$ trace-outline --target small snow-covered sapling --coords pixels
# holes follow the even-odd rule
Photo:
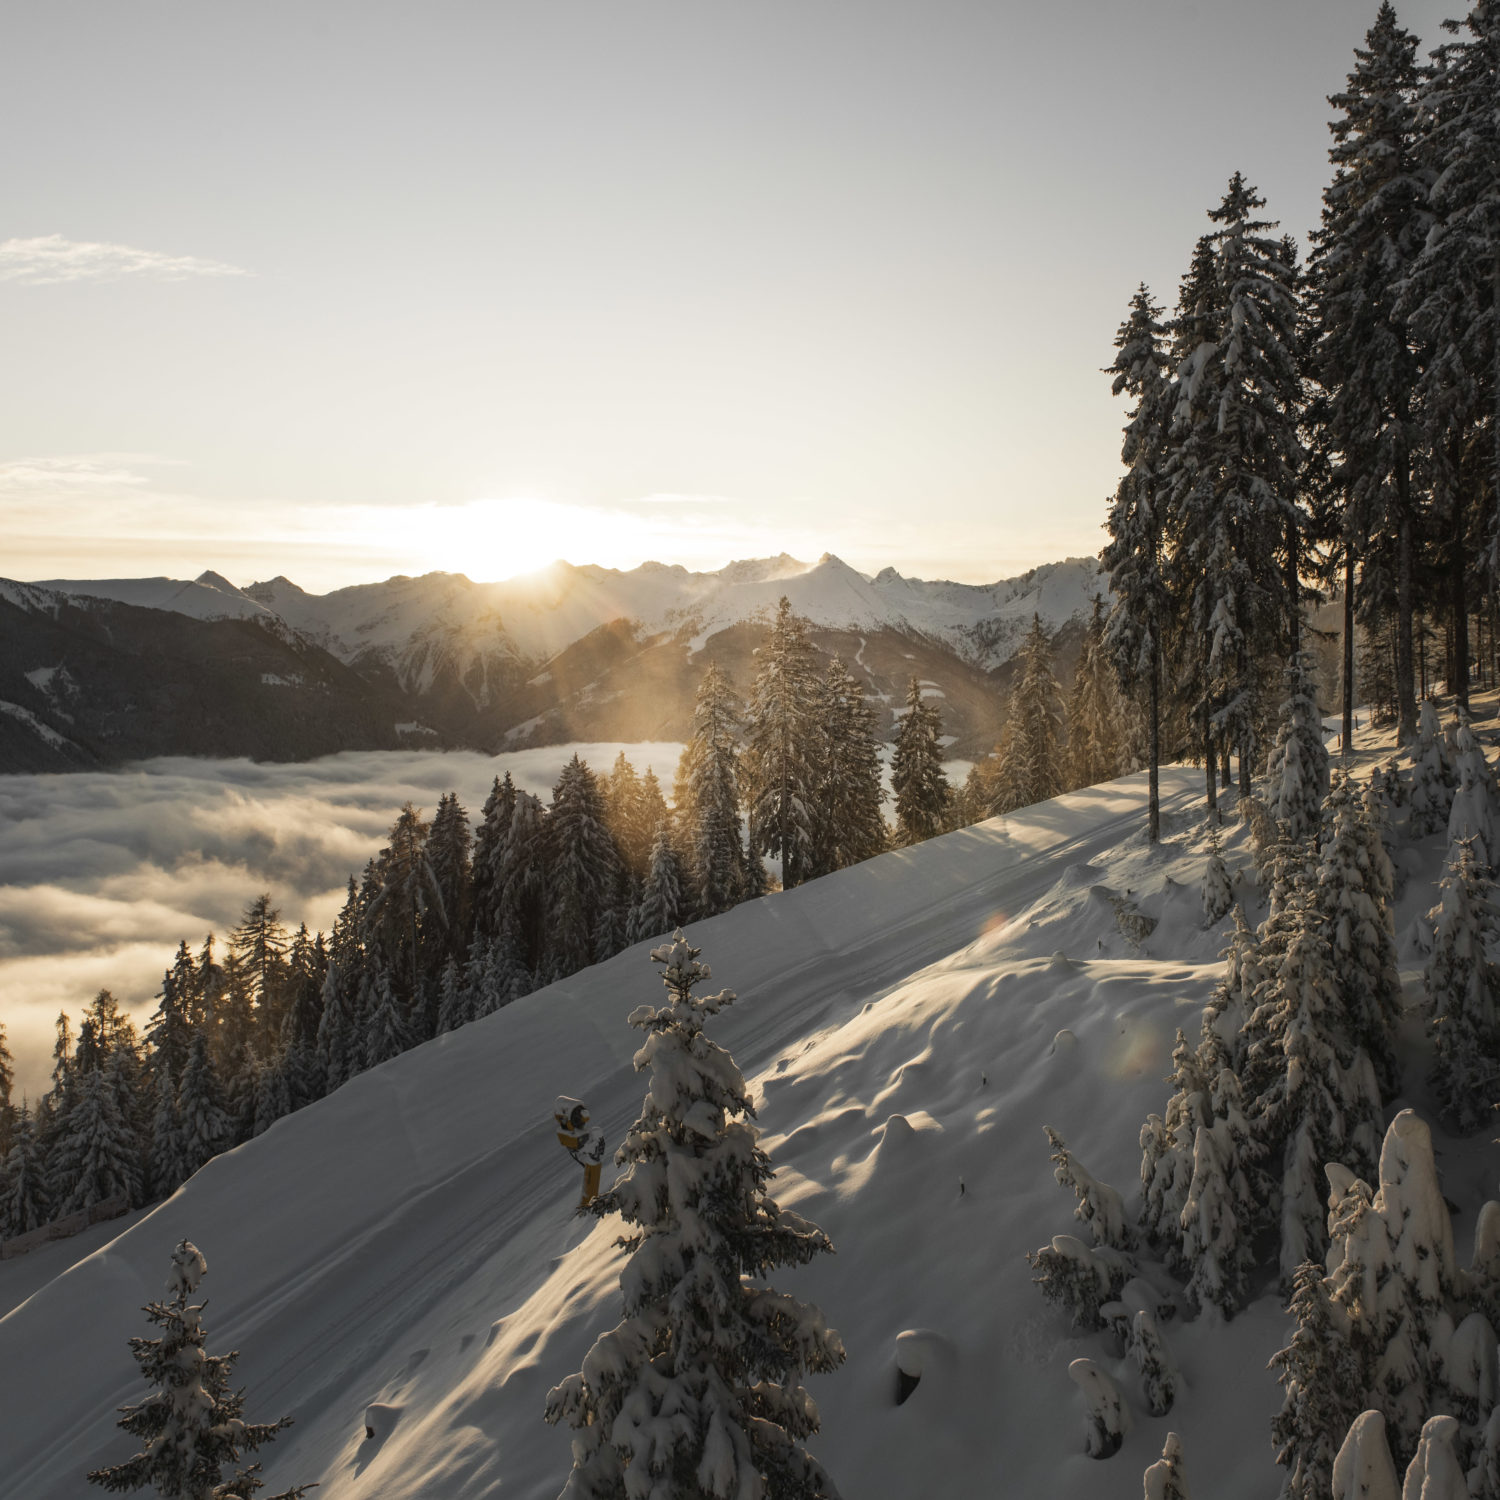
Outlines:
[[[1129,1428],[1129,1412],[1123,1396],[1109,1375],[1093,1359],[1079,1358],[1070,1363],[1069,1376],[1082,1392],[1086,1406],[1086,1450],[1091,1457],[1098,1459],[1108,1458],[1118,1451]]]
[[[1175,1401],[1177,1372],[1174,1363],[1150,1313],[1143,1309],[1135,1314],[1130,1334],[1129,1353],[1141,1374],[1147,1406],[1154,1417],[1166,1416]]]
[[[1464,1470],[1453,1445],[1460,1432],[1457,1419],[1449,1414],[1428,1418],[1422,1429],[1416,1453],[1408,1469],[1401,1496],[1421,1500],[1471,1500]]]
[[[1401,1500],[1401,1490],[1387,1440],[1384,1416],[1377,1410],[1366,1410],[1355,1418],[1334,1460],[1332,1474],[1332,1494],[1335,1500]]]
[[[1169,1432],[1164,1443],[1161,1459],[1147,1469],[1144,1475],[1144,1500],[1191,1500],[1185,1475],[1181,1439],[1177,1433]]]
[[[1094,1178],[1070,1151],[1058,1133],[1050,1126],[1044,1126],[1044,1131],[1053,1150],[1054,1176],[1060,1185],[1073,1190],[1079,1199],[1074,1216],[1089,1225],[1095,1244],[1127,1250],[1134,1247],[1135,1237],[1126,1215],[1122,1197],[1116,1189]]]

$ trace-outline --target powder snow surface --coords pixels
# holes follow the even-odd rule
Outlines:
[[[1267,1428],[1280,1394],[1264,1363],[1288,1330],[1273,1287],[1228,1326],[1210,1316],[1161,1328],[1184,1377],[1170,1417],[1147,1416],[1135,1377],[1098,1335],[1077,1335],[1031,1284],[1024,1252],[1074,1227],[1071,1198],[1053,1183],[1042,1124],[1054,1125],[1089,1171],[1135,1197],[1140,1121],[1163,1105],[1173,1031],[1196,1024],[1217,974],[1222,932],[1201,930],[1201,772],[1164,770],[1164,845],[1145,846],[1143,776],[1079,792],[752,903],[690,930],[720,984],[740,995],[712,1028],[752,1081],[781,1200],[824,1226],[839,1253],[773,1279],[820,1304],[850,1350],[845,1369],[810,1382],[824,1419],[813,1446],[850,1500],[979,1493],[1067,1500],[1134,1500],[1169,1428],[1182,1434],[1193,1492],[1223,1500],[1261,1500],[1278,1485]],[[643,944],[374,1070],[206,1167],[167,1202],[39,1290],[0,1322],[0,1469],[6,1493],[41,1500],[81,1495],[83,1471],[130,1452],[113,1410],[141,1393],[125,1339],[147,1330],[138,1306],[161,1292],[172,1244],[186,1235],[206,1253],[209,1350],[238,1348],[250,1419],[292,1414],[297,1424],[264,1453],[270,1487],[318,1479],[320,1500],[556,1496],[570,1467],[568,1434],[541,1422],[544,1395],[619,1318],[617,1223],[574,1219],[579,1173],[554,1140],[551,1103],[560,1092],[584,1098],[614,1146],[641,1103],[627,1012],[662,993]],[[1067,1372],[1074,1358],[1092,1357],[1117,1378],[1135,1412],[1123,1451],[1103,1463],[1083,1455],[1083,1406]],[[895,1406],[897,1337],[921,1329],[923,1379],[906,1404]],[[1160,923],[1137,951],[1119,935],[1110,896],[1127,896]],[[1242,829],[1225,838],[1231,872],[1248,866]]]

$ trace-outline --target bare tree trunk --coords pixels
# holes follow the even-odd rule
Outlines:
[[[1159,843],[1160,837],[1159,763],[1160,759],[1160,652],[1156,633],[1153,629],[1150,671],[1150,752],[1148,787],[1148,837],[1152,844]]]
[[[1452,660],[1448,686],[1460,706],[1466,711],[1469,706],[1469,645],[1467,591],[1467,560],[1465,548],[1465,521],[1464,486],[1461,478],[1455,488],[1453,510],[1452,554],[1450,565],[1452,616],[1451,628]]]
[[[1352,754],[1354,695],[1354,591],[1355,563],[1352,549],[1348,549],[1345,556],[1342,685],[1342,729],[1341,742],[1343,754],[1346,758]]]
[[[1296,520],[1289,517],[1285,523],[1285,549],[1283,586],[1287,597],[1288,619],[1288,644],[1291,654],[1300,650],[1300,535]]]
[[[1410,490],[1409,458],[1403,449],[1397,474],[1398,500],[1400,508],[1397,566],[1397,609],[1395,677],[1398,720],[1397,745],[1403,745],[1415,738],[1417,717],[1413,640],[1414,622],[1413,593],[1413,547]],[[1402,409],[1401,422],[1405,430],[1406,412]]]
[[[1206,772],[1206,792],[1208,817],[1214,824],[1218,822],[1216,759],[1208,706],[1205,702],[1203,713],[1203,753]]]
[[[1500,603],[1497,599],[1495,579],[1492,573],[1491,585],[1488,596],[1490,623],[1490,684],[1493,688],[1500,680],[1500,649],[1497,649],[1497,628],[1500,628]]]

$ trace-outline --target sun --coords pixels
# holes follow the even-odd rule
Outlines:
[[[478,581],[501,581],[540,571],[559,559],[577,563],[590,562],[608,566],[626,565],[632,552],[620,515],[534,497],[481,498],[461,505],[424,507],[418,520],[423,534],[405,538],[409,547],[428,568],[463,573]]]

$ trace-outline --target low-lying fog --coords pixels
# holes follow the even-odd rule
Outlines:
[[[0,776],[0,1013],[16,1063],[16,1097],[41,1094],[49,1084],[54,1020],[64,1008],[74,1017],[101,986],[109,988],[141,1023],[151,1013],[161,978],[182,938],[196,949],[210,930],[222,939],[257,893],[269,890],[287,925],[329,930],[348,882],[380,848],[401,806],[410,800],[430,818],[440,794],[453,790],[476,823],[493,778],[509,770],[517,785],[547,800],[558,773],[575,751],[597,772],[606,771],[622,749],[639,772],[651,767],[670,796],[679,743],[558,745],[490,757],[475,753],[351,752],[293,765],[168,757],[109,773]]]

